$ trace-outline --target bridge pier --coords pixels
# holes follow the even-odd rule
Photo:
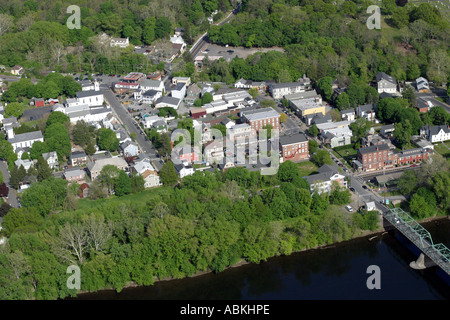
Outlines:
[[[426,256],[425,254],[421,253],[416,261],[414,261],[410,262],[410,267],[417,270],[423,270],[430,267],[435,266],[436,266],[436,263]]]

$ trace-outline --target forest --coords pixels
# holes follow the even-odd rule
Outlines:
[[[69,265],[78,265],[81,269],[81,290],[88,292],[110,287],[120,292],[128,284],[149,285],[160,279],[182,278],[203,271],[219,272],[241,261],[256,263],[278,255],[288,255],[293,252],[350,239],[365,229],[376,230],[378,221],[378,213],[349,215],[337,207],[349,202],[349,191],[337,188],[329,195],[311,195],[305,179],[301,178],[297,165],[289,161],[281,165],[276,176],[262,176],[257,172],[251,172],[244,168],[232,168],[225,173],[197,172],[193,175],[185,177],[181,183],[121,196],[113,195],[107,198],[74,202],[73,188],[68,188],[65,181],[51,177],[35,183],[23,195],[23,208],[10,208],[3,218],[2,235],[9,237],[7,244],[0,247],[0,299],[57,299],[75,295],[77,291],[66,289],[67,276],[66,270]],[[113,188],[119,188],[119,177]]]

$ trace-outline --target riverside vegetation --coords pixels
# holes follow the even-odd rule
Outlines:
[[[119,197],[115,195],[107,199],[89,200],[78,200],[78,206],[73,204],[72,188],[67,188],[63,180],[52,178],[33,184],[23,196],[23,208],[9,210],[4,217],[2,234],[8,237],[7,243],[0,247],[0,299],[56,299],[76,295],[76,290],[67,289],[67,266],[75,264],[81,267],[81,290],[89,292],[111,287],[120,292],[127,284],[150,285],[160,279],[188,277],[202,271],[219,272],[241,261],[257,263],[273,256],[288,255],[294,252],[349,239],[367,229],[377,229],[377,212],[363,215],[346,213],[338,207],[349,200],[349,191],[337,188],[329,195],[311,195],[306,180],[301,177],[299,167],[288,161],[280,166],[278,174],[273,176],[262,176],[257,172],[251,172],[244,168],[232,168],[225,173],[197,172],[174,187],[166,186]],[[39,193],[42,197],[40,206],[30,200]]]

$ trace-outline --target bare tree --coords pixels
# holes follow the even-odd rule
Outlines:
[[[0,36],[1,36],[5,33],[14,25],[12,17],[6,14],[0,14]]]
[[[32,25],[36,20],[35,16],[32,14],[27,14],[19,19],[16,23],[16,26],[19,31],[27,31]]]
[[[64,260],[68,261],[73,264],[76,264],[78,261],[81,265],[84,261],[84,256],[88,248],[88,239],[89,235],[85,224],[79,224],[81,223],[71,225],[67,222],[64,226],[59,228],[59,236],[54,239],[53,248],[53,252],[58,256]]]
[[[112,227],[110,223],[105,223],[103,218],[91,215],[85,222],[89,238],[89,244],[91,248],[96,251],[102,251],[105,245],[112,236]]]

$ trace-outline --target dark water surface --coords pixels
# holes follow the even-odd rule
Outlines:
[[[311,250],[286,256],[273,258],[259,264],[250,264],[226,270],[218,274],[207,274],[196,277],[177,280],[157,282],[154,286],[148,287],[126,288],[120,294],[113,291],[104,291],[79,295],[78,299],[128,300],[126,299],[141,300],[278,300],[339,299],[381,299],[385,300],[396,299],[441,300],[450,298],[450,285],[437,275],[444,272],[436,267],[420,271],[411,269],[408,264],[419,255],[410,251],[394,234],[386,233],[370,241],[373,236],[352,240],[322,249]],[[450,248],[450,220],[441,220],[422,224],[431,234],[435,243],[442,243]],[[367,267],[374,264],[380,268],[380,279],[381,289],[368,290],[366,283],[368,278],[372,273],[367,273]]]

